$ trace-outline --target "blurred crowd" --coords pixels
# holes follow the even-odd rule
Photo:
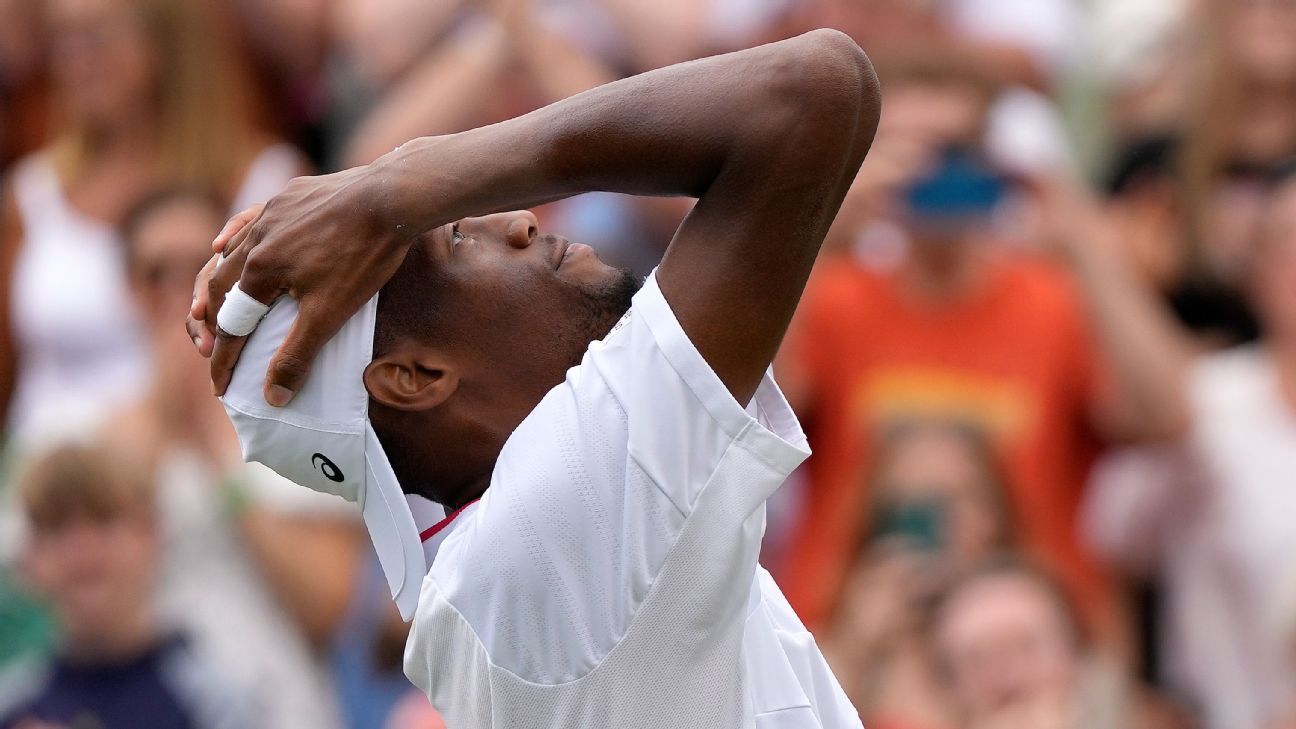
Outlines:
[[[182,324],[195,276],[226,216],[273,195],[292,177],[367,163],[407,139],[488,125],[626,75],[828,26],[848,32],[870,53],[883,84],[884,110],[875,143],[836,220],[775,369],[809,434],[815,454],[769,505],[764,560],[819,643],[869,729],[1284,729],[1296,727],[1296,490],[1296,0],[0,0],[0,664],[0,728],[261,727],[272,729],[432,729],[443,724],[400,673],[405,633],[353,508],[246,464]],[[590,194],[540,208],[541,225],[595,246],[606,260],[647,274],[692,201]]]

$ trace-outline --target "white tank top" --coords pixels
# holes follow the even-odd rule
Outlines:
[[[11,296],[11,323],[18,356],[18,379],[8,421],[10,436],[23,446],[48,437],[81,434],[93,429],[107,411],[139,397],[148,371],[148,354],[142,325],[126,282],[122,246],[113,227],[77,212],[67,203],[51,162],[45,155],[34,155],[19,163],[14,173],[14,191],[24,235],[13,272]]]
[[[24,235],[13,272],[11,295],[11,323],[19,360],[16,390],[7,421],[9,439],[20,447],[51,437],[81,435],[95,430],[107,414],[141,396],[150,370],[148,343],[125,275],[123,246],[114,227],[80,213],[68,203],[49,158],[39,153],[17,163],[14,174],[15,197]],[[288,145],[275,145],[264,150],[253,163],[235,200],[235,211],[276,194],[301,167],[299,155]],[[177,312],[177,328],[185,312]]]

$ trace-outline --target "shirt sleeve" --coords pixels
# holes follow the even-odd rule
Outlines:
[[[751,483],[753,508],[770,496],[809,454],[805,436],[768,370],[749,405],[740,405],[688,338],[658,286],[654,272],[636,298],[627,326],[591,348],[590,361],[626,412],[629,458],[686,514],[690,513],[701,489],[705,487],[727,450],[739,443],[773,468],[771,479],[762,483]]]

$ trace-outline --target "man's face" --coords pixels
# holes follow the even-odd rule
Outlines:
[[[468,360],[486,358],[476,364],[507,367],[515,380],[532,371],[548,381],[578,362],[589,342],[602,336],[626,310],[637,284],[624,272],[603,263],[592,248],[552,234],[539,234],[536,216],[525,210],[462,220],[425,233],[417,240],[433,285],[439,287],[435,297],[441,309],[439,330],[458,341],[456,347]]]
[[[141,516],[121,515],[104,520],[77,517],[57,526],[35,528],[25,559],[26,571],[36,587],[51,603],[62,629],[72,641],[86,646],[118,637],[117,632],[130,625],[148,605],[156,559],[156,541],[152,524]]]
[[[482,438],[491,441],[495,456],[507,436],[582,357],[590,342],[603,337],[628,308],[641,281],[602,262],[591,248],[551,234],[539,234],[535,216],[524,211],[464,219],[420,235],[398,272],[380,293],[375,360],[365,378],[372,400],[381,406],[370,411],[380,433],[426,432],[435,417],[457,437],[469,438],[473,446],[484,449]],[[493,461],[479,452],[471,465],[445,463],[461,476],[488,474]],[[469,458],[457,444],[443,443],[437,459]]]
[[[956,697],[972,718],[989,716],[1015,705],[1069,697],[1076,677],[1078,656],[1064,616],[1054,600],[1038,583],[1026,576],[1007,574],[987,577],[961,588],[944,610],[935,631],[936,648],[947,665]]]

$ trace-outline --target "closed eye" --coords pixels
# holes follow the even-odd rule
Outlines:
[[[456,246],[466,238],[460,231],[458,221],[452,225],[451,241],[453,246]]]

